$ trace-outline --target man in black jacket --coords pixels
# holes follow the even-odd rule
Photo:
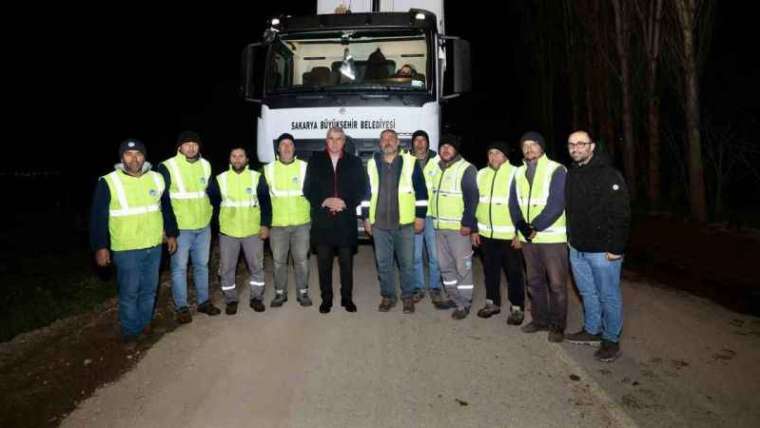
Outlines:
[[[311,207],[311,228],[310,235],[311,245],[316,248],[322,302],[319,309],[321,313],[330,313],[333,298],[332,283],[333,262],[336,254],[339,262],[341,281],[341,305],[349,312],[356,312],[357,309],[352,299],[353,279],[353,255],[356,251],[357,239],[357,208],[361,202],[366,185],[366,174],[358,157],[344,150],[346,139],[343,129],[335,127],[327,132],[325,151],[314,153],[308,163],[304,183],[304,196],[309,200]]]
[[[584,312],[584,327],[580,332],[566,336],[567,340],[575,344],[602,345],[594,355],[599,361],[612,362],[620,355],[619,339],[622,328],[622,299],[620,280],[624,249],[628,238],[630,219],[629,197],[626,185],[620,172],[611,166],[607,158],[602,153],[595,153],[596,145],[587,131],[572,132],[568,139],[568,148],[573,164],[567,176],[566,189],[566,208],[568,240],[570,248],[570,261],[576,284],[583,298]]]

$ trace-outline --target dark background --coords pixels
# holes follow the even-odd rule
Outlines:
[[[120,141],[131,136],[147,143],[149,161],[156,163],[173,154],[176,135],[185,128],[199,131],[203,138],[203,153],[218,170],[224,167],[230,146],[244,144],[254,155],[256,105],[243,102],[238,95],[240,54],[245,44],[259,40],[267,18],[281,13],[312,14],[317,7],[308,1],[280,1],[257,4],[250,8],[232,7],[212,10],[185,7],[157,11],[154,7],[131,7],[47,10],[45,17],[33,16],[34,28],[22,27],[9,37],[35,41],[12,46],[8,104],[12,112],[10,125],[18,134],[5,144],[7,151],[0,168],[3,181],[16,193],[29,198],[27,208],[49,209],[51,202],[64,208],[79,231],[85,225],[89,201],[97,177],[110,171],[117,160],[116,149]],[[532,128],[541,131],[550,143],[549,153],[563,162],[568,160],[562,143],[571,129],[569,122],[570,103],[563,91],[563,76],[557,76],[555,100],[555,129],[540,129],[534,109],[542,102],[536,95],[535,51],[530,44],[530,32],[543,31],[534,24],[536,2],[525,0],[492,4],[483,11],[464,2],[446,2],[447,33],[468,39],[472,46],[473,92],[445,105],[445,122],[465,138],[464,154],[479,166],[485,161],[484,145],[491,139],[504,139],[514,144],[516,158],[520,158],[516,143],[521,133]],[[718,4],[712,46],[702,79],[702,101],[719,120],[739,122],[749,137],[757,139],[759,76],[752,30],[756,25],[752,14],[735,1]],[[665,116],[663,128],[683,126],[681,121]],[[37,196],[52,189],[55,201]],[[757,201],[756,188],[747,190]]]

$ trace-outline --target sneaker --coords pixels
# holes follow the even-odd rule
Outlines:
[[[500,313],[500,307],[492,303],[488,303],[477,312],[477,316],[483,318],[489,318],[492,316]]]
[[[329,313],[331,310],[332,304],[329,302],[328,302],[325,301],[320,304],[319,311],[320,313],[325,314]]]
[[[192,315],[188,307],[187,306],[183,306],[177,310],[176,317],[177,322],[181,324],[186,324],[192,322]]]
[[[567,341],[571,343],[576,344],[594,346],[599,346],[602,340],[601,338],[601,334],[596,334],[596,335],[589,333],[584,329],[578,332],[570,334],[566,336]]]
[[[469,313],[470,309],[468,308],[459,308],[454,311],[453,311],[451,315],[453,319],[457,320],[461,320],[467,317]]]
[[[619,343],[613,342],[606,340],[602,340],[600,349],[595,352],[594,356],[598,361],[605,362],[612,362],[616,360],[621,354]]]
[[[301,292],[297,300],[302,307],[309,307],[313,305],[313,303],[308,294],[308,293],[304,292],[302,294]]]
[[[403,303],[403,313],[413,313],[415,312],[415,308],[414,304],[415,302],[413,297],[411,298],[406,298],[402,299]]]
[[[524,312],[522,308],[518,306],[511,306],[510,314],[507,320],[507,325],[513,325],[518,326],[522,324],[524,319]]]
[[[275,297],[273,299],[270,303],[271,308],[272,307],[279,307],[283,305],[288,300],[287,295],[286,293],[276,293]]]
[[[422,289],[417,289],[414,291],[413,298],[414,303],[419,303],[425,296],[425,291]]]
[[[381,312],[386,312],[390,311],[390,309],[396,305],[396,301],[395,299],[383,297],[380,304],[379,303],[378,310]]]
[[[264,312],[265,310],[265,306],[263,303],[262,299],[258,298],[254,298],[250,300],[249,304],[252,309],[256,312]]]
[[[342,299],[341,300],[341,306],[343,306],[347,312],[356,312],[357,308],[352,299],[348,298],[348,299],[344,298]]]
[[[439,302],[433,301],[434,307],[437,309],[441,310],[445,310],[452,309],[457,307],[456,303],[452,300],[448,299],[447,300],[443,300]]]
[[[564,331],[558,328],[551,328],[549,331],[548,336],[548,340],[549,342],[558,343],[562,342],[564,339]]]
[[[211,300],[207,300],[207,301],[201,304],[197,307],[197,311],[201,313],[204,313],[210,316],[215,316],[220,314],[221,310],[213,305],[210,301]]]
[[[537,323],[533,321],[528,324],[522,327],[521,331],[525,333],[535,333],[540,331],[544,331],[548,330],[548,327],[544,325]]]
[[[233,302],[226,304],[226,306],[225,311],[227,315],[233,315],[237,313],[238,306],[238,302]]]

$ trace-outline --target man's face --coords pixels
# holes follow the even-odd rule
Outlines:
[[[179,148],[180,153],[184,155],[187,159],[195,159],[199,154],[199,147],[198,143],[192,141],[188,141],[182,143]]]
[[[136,150],[126,150],[122,155],[122,163],[126,171],[131,174],[137,174],[141,172],[145,161],[145,157],[140,151]]]
[[[449,144],[445,144],[439,148],[439,154],[441,158],[444,162],[448,162],[452,160],[456,155],[456,149],[452,146]]]
[[[278,149],[279,159],[283,162],[287,163],[293,160],[295,153],[295,149],[294,142],[289,139],[284,139],[278,144]]]
[[[327,149],[329,154],[334,155],[339,155],[342,151],[344,147],[345,143],[345,135],[336,131],[332,131],[328,133],[326,139],[326,143]]]
[[[395,155],[398,151],[399,142],[397,137],[394,133],[390,132],[386,132],[381,135],[380,144],[381,149],[384,155]]]
[[[414,73],[413,72],[411,68],[407,66],[403,66],[399,71],[398,75],[399,74],[401,76],[410,76]]]
[[[506,162],[507,158],[503,152],[497,149],[492,148],[488,152],[488,162],[490,167],[497,169]]]
[[[532,161],[537,159],[543,155],[543,150],[539,144],[535,141],[531,140],[527,140],[522,143],[521,150],[526,161]]]
[[[248,159],[245,150],[239,148],[231,151],[230,158],[229,160],[234,170],[239,171],[243,170],[248,163]]]
[[[588,161],[593,155],[595,144],[589,140],[591,140],[589,135],[585,132],[579,131],[570,135],[568,139],[568,150],[571,158],[577,163],[582,164]]]
[[[413,141],[413,147],[415,154],[419,155],[423,155],[427,152],[429,144],[427,139],[423,136],[417,136]]]

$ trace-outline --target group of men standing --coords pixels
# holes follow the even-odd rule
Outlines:
[[[133,346],[141,335],[149,332],[155,301],[162,241],[171,255],[172,290],[178,323],[192,322],[187,295],[187,265],[190,260],[199,312],[214,316],[222,312],[209,300],[209,262],[212,213],[218,208],[221,287],[229,316],[238,312],[236,273],[241,248],[249,271],[250,307],[257,312],[264,311],[263,241],[269,239],[274,265],[274,297],[269,306],[280,307],[288,300],[288,260],[293,259],[297,299],[301,306],[313,305],[308,292],[309,250],[316,252],[321,296],[320,313],[330,313],[333,304],[332,267],[336,256],[339,264],[341,305],[350,313],[358,310],[353,300],[353,258],[358,240],[357,215],[373,240],[381,297],[378,310],[388,312],[397,304],[397,281],[404,313],[412,313],[427,291],[436,309],[452,309],[452,318],[462,320],[470,313],[474,286],[472,267],[473,248],[480,248],[485,275],[486,303],[476,314],[485,319],[501,313],[501,271],[506,273],[509,300],[508,325],[522,325],[525,312],[525,281],[531,298],[531,322],[521,328],[526,334],[548,330],[550,342],[563,341],[566,335],[568,260],[584,302],[584,330],[566,337],[570,342],[601,345],[596,357],[607,362],[618,357],[622,312],[619,279],[630,214],[626,186],[620,175],[601,154],[594,154],[596,145],[587,131],[572,132],[567,147],[574,162],[570,170],[546,156],[543,136],[530,131],[519,139],[524,162],[517,168],[510,163],[508,145],[502,141],[492,141],[487,150],[488,165],[479,171],[460,154],[460,139],[443,135],[437,153],[431,149],[428,134],[421,129],[413,134],[409,153],[401,148],[398,133],[390,128],[381,132],[378,150],[364,169],[360,158],[345,150],[346,136],[341,127],[328,130],[324,150],[313,154],[308,163],[295,157],[295,138],[285,133],[276,140],[277,160],[263,167],[263,174],[248,168],[249,160],[243,147],[231,150],[228,170],[212,177],[210,163],[200,156],[201,139],[194,131],[179,134],[176,155],[160,164],[157,172],[151,171],[143,142],[128,139],[119,146],[120,163],[98,182],[93,203],[91,241],[99,266],[116,265],[119,294],[119,315],[124,341]]]

